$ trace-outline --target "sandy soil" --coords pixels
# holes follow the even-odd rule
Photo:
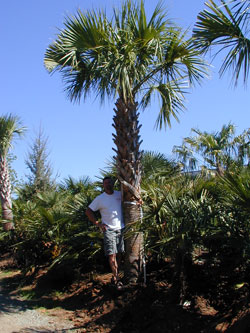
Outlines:
[[[18,280],[20,283],[20,272],[13,268],[11,258],[3,258],[0,262],[0,333],[32,333],[39,332],[72,332],[72,328],[76,332],[74,324],[71,320],[66,318],[71,314],[65,311],[54,309],[46,309],[38,304],[32,306],[24,297],[19,296],[16,288],[18,285]]]
[[[173,332],[194,333],[223,332],[250,333],[250,321],[248,283],[233,292],[226,284],[223,276],[223,286],[219,282],[214,288],[213,271],[206,281],[199,271],[199,266],[193,277],[193,288],[190,299],[186,299],[181,305],[176,302],[175,293],[171,285],[172,277],[171,265],[166,264],[166,267],[148,267],[147,274],[147,285],[139,285],[127,287],[119,292],[110,285],[110,276],[107,272],[81,275],[79,279],[62,289],[55,290],[55,278],[60,276],[54,276],[53,284],[44,271],[40,271],[30,280],[22,276],[20,271],[16,270],[9,257],[1,257],[0,262],[0,333],[7,333],[70,332],[79,333],[83,332],[96,333],[163,333]]]

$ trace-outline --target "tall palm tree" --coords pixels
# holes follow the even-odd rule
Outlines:
[[[184,139],[182,145],[173,147],[172,151],[177,157],[181,164],[183,168],[183,171],[194,171],[197,167],[199,162],[196,156],[195,157],[195,152],[191,145],[187,144],[184,137]]]
[[[246,84],[248,78],[249,70],[250,42],[249,35],[249,18],[250,0],[219,0],[217,5],[213,0],[209,0],[205,3],[208,8],[200,12],[197,18],[197,21],[193,31],[193,36],[195,40],[195,44],[200,48],[202,52],[206,52],[214,46],[218,46],[219,51],[215,55],[222,51],[227,51],[220,70],[221,75],[227,70],[231,69],[233,74],[232,78],[236,86],[241,72],[243,73],[243,79]]]
[[[11,186],[9,176],[9,171],[8,166],[7,157],[9,150],[12,146],[12,141],[16,135],[20,136],[24,132],[25,128],[20,126],[20,121],[18,117],[11,114],[0,116],[0,193],[2,213],[3,224],[4,230],[8,231],[14,228],[13,219],[12,209],[11,190]]]
[[[215,167],[218,174],[222,176],[224,173],[225,158],[230,155],[229,151],[232,149],[230,140],[235,131],[235,127],[230,124],[227,126],[223,126],[221,132],[211,133],[207,133],[206,131],[202,132],[197,129],[191,129],[198,136],[191,138],[185,138],[185,141],[191,145],[191,146],[195,147],[196,151],[201,153],[204,159],[210,166]],[[227,154],[224,153],[227,152]]]
[[[247,165],[249,166],[250,164],[250,128],[249,128],[245,130],[244,130],[242,134],[238,135],[234,140],[235,148],[236,146],[237,161],[238,165],[242,166]]]
[[[159,95],[161,104],[156,124],[158,128],[169,125],[171,116],[177,119],[179,111],[184,108],[184,92],[189,85],[201,80],[206,74],[206,66],[189,39],[185,41],[185,34],[168,20],[166,13],[160,4],[157,5],[150,18],[147,18],[143,1],[137,4],[130,0],[126,0],[119,9],[114,9],[114,15],[110,20],[104,12],[96,10],[83,13],[79,10],[74,17],[65,19],[65,28],[61,30],[56,39],[46,50],[44,62],[48,72],[61,71],[69,98],[74,101],[79,101],[86,98],[90,92],[95,93],[103,101],[105,97],[116,98],[113,121],[115,150],[116,154],[115,158],[118,171],[118,177],[122,185],[125,226],[130,226],[140,218],[140,208],[138,204],[141,200],[140,186],[141,180],[141,162],[139,112],[139,105],[143,109],[149,105],[154,93]],[[135,248],[131,244],[136,240],[127,241],[127,253],[135,252]]]
[[[221,131],[209,133],[205,131],[203,132],[197,129],[191,129],[197,136],[188,137],[184,138],[182,146],[175,146],[173,150],[182,160],[183,164],[189,162],[189,165],[197,165],[198,161],[194,154],[196,153],[201,155],[205,163],[204,167],[208,166],[216,169],[218,175],[223,176],[225,170],[236,163],[242,166],[244,161],[248,160],[249,152],[249,130],[245,130],[240,136],[234,136],[235,132],[235,127],[232,123],[227,125],[223,125]],[[193,164],[194,159],[196,163]]]

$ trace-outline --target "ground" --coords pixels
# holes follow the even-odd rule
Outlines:
[[[67,287],[60,285],[59,272],[57,277],[51,277],[44,268],[32,276],[22,274],[16,268],[10,255],[6,254],[1,257],[0,264],[0,281],[2,291],[10,293],[30,309],[40,309],[40,313],[44,311],[55,318],[60,322],[68,320],[73,328],[68,330],[63,330],[59,332],[96,332],[105,333],[109,332],[116,333],[183,332],[187,333],[226,332],[238,332],[242,333],[250,331],[250,319],[248,291],[247,283],[238,284],[234,292],[228,287],[227,282],[221,277],[222,282],[214,287],[212,279],[213,273],[206,275],[209,280],[201,279],[198,267],[193,278],[194,284],[189,291],[187,299],[183,300],[182,304],[178,303],[172,284],[172,268],[171,263],[159,264],[148,264],[146,285],[142,283],[138,285],[130,286],[119,292],[110,285],[110,274],[106,271],[91,271],[86,274],[81,273],[73,282],[68,283]]]

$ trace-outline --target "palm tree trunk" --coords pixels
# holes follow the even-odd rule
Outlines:
[[[216,169],[219,176],[223,177],[225,172],[224,173],[224,168],[223,167],[219,161],[216,161]]]
[[[1,201],[2,215],[3,223],[4,221],[3,227],[5,231],[8,231],[14,229],[13,219],[12,208],[11,191],[11,187],[9,177],[8,167],[7,163],[6,158],[0,158],[0,195]]]
[[[137,104],[132,101],[126,103],[120,98],[116,101],[115,115],[113,118],[113,125],[116,131],[116,135],[113,134],[117,149],[114,149],[117,155],[115,157],[118,175],[118,179],[120,180],[122,186],[123,200],[123,207],[124,221],[126,229],[125,236],[125,246],[126,250],[125,257],[125,279],[129,282],[137,282],[139,276],[142,271],[142,256],[143,240],[142,233],[135,232],[135,224],[141,220],[141,207],[139,203],[141,202],[140,186],[141,180],[141,160],[142,152],[140,152],[140,147],[141,143],[139,133],[141,127],[138,120],[139,114],[137,111]]]

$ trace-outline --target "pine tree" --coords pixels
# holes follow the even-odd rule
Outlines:
[[[50,161],[48,160],[49,156],[48,149],[48,137],[45,137],[43,130],[40,128],[38,134],[33,143],[30,147],[30,151],[27,156],[25,163],[31,174],[25,176],[29,179],[27,184],[33,194],[38,192],[42,192],[52,188],[55,186],[55,179],[52,178],[53,170]]]

